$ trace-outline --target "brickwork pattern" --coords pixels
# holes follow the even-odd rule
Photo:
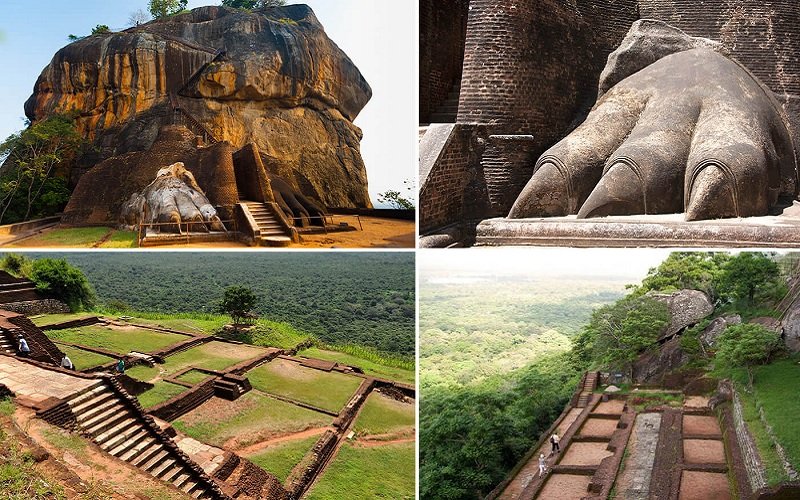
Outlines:
[[[536,143],[534,137],[529,135],[493,135],[489,138],[481,160],[481,164],[487,188],[489,202],[493,213],[486,215],[506,216],[517,197],[533,174],[533,170],[536,159],[533,155]]]
[[[461,77],[463,62],[469,0],[421,0],[419,5],[420,31],[419,49],[420,53],[420,75],[426,75],[420,79],[419,100],[419,123],[429,123],[431,114],[446,98],[453,87]]]

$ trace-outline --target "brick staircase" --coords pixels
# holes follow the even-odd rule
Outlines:
[[[587,372],[584,381],[577,403],[576,407],[582,408],[586,407],[590,400],[593,392],[597,386],[598,376],[598,372]]]
[[[431,115],[431,123],[455,123],[457,118],[460,92],[460,81],[453,86],[453,87],[447,98]]]
[[[288,246],[291,242],[291,238],[287,230],[281,224],[269,206],[264,203],[259,202],[243,201],[242,204],[256,222],[259,242],[266,246]]]
[[[16,354],[17,340],[19,334],[23,335],[31,351],[31,358],[37,361],[53,364],[60,365],[63,354],[53,342],[31,321],[25,316],[10,311],[0,310],[0,348],[12,354]]]
[[[4,330],[0,330],[0,350],[12,354],[16,354],[16,345],[15,341],[11,335]]]
[[[198,473],[187,465],[185,458],[180,456],[172,449],[164,444],[162,438],[143,420],[143,416],[139,415],[129,407],[105,381],[100,382],[75,395],[67,401],[82,434],[86,435],[104,451],[150,474],[156,478],[168,482],[194,498],[203,499],[217,497]]]

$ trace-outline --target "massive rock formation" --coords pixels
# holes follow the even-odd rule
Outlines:
[[[714,308],[709,298],[705,293],[695,290],[685,289],[670,293],[648,293],[648,296],[658,301],[663,303],[668,307],[670,316],[670,322],[664,329],[659,337],[659,340],[667,339],[680,332],[685,328],[695,324],[712,313]]]
[[[77,125],[80,132],[96,146],[97,155],[83,160],[90,166],[102,160],[152,148],[162,127],[179,122],[209,142],[226,141],[236,150],[250,143],[256,144],[268,171],[285,179],[293,189],[330,207],[370,206],[365,168],[358,149],[362,133],[352,122],[371,97],[371,89],[351,60],[329,39],[311,9],[303,4],[251,12],[221,7],[205,7],[116,33],[90,36],[60,49],[40,76],[25,107],[26,115],[34,122],[56,113],[78,112]],[[71,179],[75,185],[85,170],[77,170]]]

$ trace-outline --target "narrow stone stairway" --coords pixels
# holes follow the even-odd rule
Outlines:
[[[460,81],[454,85],[446,100],[431,114],[431,123],[455,123],[457,119],[460,91]]]
[[[593,392],[597,386],[597,372],[587,372],[582,389],[581,393],[579,396],[576,407],[580,408],[584,408],[587,404],[590,399]]]
[[[15,339],[14,341],[15,334],[11,330],[7,329],[0,329],[0,350],[11,354],[15,354],[16,350]]]
[[[188,467],[183,458],[162,443],[162,439],[135,413],[129,409],[105,381],[100,381],[86,390],[76,394],[68,402],[80,430],[103,450],[117,458],[121,459],[161,480],[171,483],[184,492],[197,499],[215,498],[213,494],[199,478],[197,472]]]
[[[280,223],[275,215],[272,211],[265,203],[245,201],[244,204],[256,223],[260,232],[260,239],[261,243],[267,246],[288,246],[291,242],[291,238]]]

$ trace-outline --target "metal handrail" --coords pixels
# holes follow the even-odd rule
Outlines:
[[[201,225],[207,228],[211,222],[186,221],[178,223],[172,222],[166,222],[138,223],[137,247],[141,245],[146,235],[146,228],[154,227],[153,228],[164,226],[178,227],[178,234],[185,235],[187,244],[190,243],[190,237],[192,233],[191,227],[197,225]],[[231,233],[228,229],[228,224],[230,224],[234,233],[237,232],[236,219],[219,220],[226,234]],[[183,227],[187,228],[184,232]],[[203,231],[207,233],[211,231]]]

